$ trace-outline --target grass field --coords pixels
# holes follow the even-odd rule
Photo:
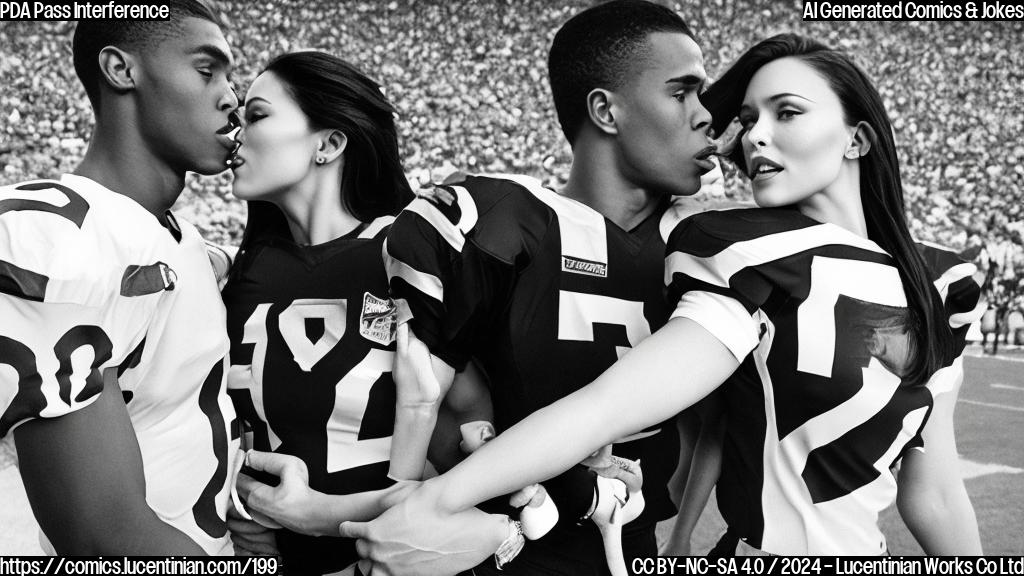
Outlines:
[[[963,473],[978,519],[985,553],[993,555],[1024,555],[1024,351],[1005,350],[1000,352],[1000,358],[969,356],[966,360],[966,375],[956,414],[956,429]],[[36,530],[18,475],[12,463],[9,444],[0,444],[0,491],[4,505],[0,507],[0,555],[39,554]],[[889,509],[880,518],[892,555],[919,555],[923,553],[893,508]],[[724,526],[712,501],[694,533],[693,552],[701,555],[711,548]],[[667,522],[658,529],[663,539],[670,527]],[[969,349],[969,354],[980,354],[980,348]]]

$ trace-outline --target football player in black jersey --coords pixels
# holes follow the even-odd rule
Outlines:
[[[393,574],[422,573],[395,554],[432,546],[433,536],[465,518],[467,509],[491,497],[562,472],[601,445],[665,419],[724,384],[728,422],[719,492],[723,515],[745,548],[775,554],[886,554],[885,538],[877,528],[877,513],[894,501],[927,554],[981,554],[976,520],[958,470],[951,417],[962,376],[964,329],[980,315],[978,286],[971,277],[973,266],[914,243],[908,232],[893,133],[879,93],[851,59],[818,43],[784,34],[753,47],[708,93],[719,129],[738,116],[742,124],[740,165],[751,179],[759,208],[700,214],[681,222],[669,239],[666,276],[675,313],[665,327],[639,345],[592,384],[514,425],[446,474],[427,481],[402,502],[371,523],[343,525],[343,532],[362,538],[360,546]],[[417,518],[417,531],[399,527],[405,518]],[[418,374],[433,378],[426,357]]]
[[[271,526],[268,516],[284,526],[275,537],[288,573],[321,574],[342,571],[357,559],[352,540],[337,538],[337,518],[374,518],[382,509],[382,498],[396,493],[393,478],[420,479],[433,416],[397,391],[391,376],[397,325],[381,254],[387,228],[412,195],[401,165],[393,108],[376,83],[346,61],[322,52],[298,52],[280,56],[269,63],[248,90],[237,148],[230,162],[234,175],[233,194],[249,202],[249,216],[242,245],[224,292],[231,348],[229,392],[249,433],[252,449],[296,456],[299,460],[286,460],[319,494],[353,496],[307,501],[307,507],[294,506],[296,495],[287,482],[273,488],[240,476],[240,492],[258,520]],[[233,523],[238,547],[253,553],[273,552],[273,543],[257,527],[237,517]],[[279,463],[258,452],[248,458],[252,467],[280,474]],[[391,453],[416,456],[391,462]],[[417,450],[409,449],[408,442],[424,444]]]
[[[509,175],[472,175],[443,184],[443,199],[417,199],[399,216],[388,237],[386,257],[394,297],[412,313],[412,330],[438,359],[457,369],[474,358],[487,373],[498,432],[585,385],[667,321],[670,310],[664,300],[662,279],[665,235],[679,218],[671,197],[692,195],[699,189],[702,176],[714,168],[709,128],[711,118],[698,97],[706,79],[701,52],[687,24],[674,11],[650,2],[622,0],[587,9],[569,20],[555,35],[549,56],[549,76],[558,117],[574,155],[568,183],[558,194],[530,177]],[[499,554],[504,574],[600,575],[609,573],[599,528],[608,519],[600,502],[610,486],[583,467],[544,483],[559,510],[560,522],[547,536],[528,543],[513,561]],[[621,528],[625,558],[657,555],[655,524],[676,514],[666,486],[676,466],[680,446],[674,423],[668,420],[614,439],[614,456],[642,461],[644,512]],[[439,533],[436,559],[455,547],[447,533]],[[489,559],[474,569],[477,574],[493,573],[497,564]],[[632,500],[624,506],[623,522],[632,519]],[[419,562],[418,571],[431,572],[430,562]],[[494,532],[503,530],[501,518],[495,516]]]

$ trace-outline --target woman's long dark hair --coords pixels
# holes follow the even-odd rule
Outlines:
[[[713,129],[720,135],[737,116],[749,82],[761,67],[779,58],[794,57],[806,63],[826,79],[842,104],[847,125],[853,126],[863,121],[873,129],[875,137],[869,152],[861,158],[861,196],[869,238],[891,255],[900,274],[913,320],[911,332],[917,353],[904,380],[912,384],[923,384],[937,370],[948,364],[954,355],[953,338],[941,300],[932,283],[929,272],[910,234],[905,214],[904,197],[892,127],[881,97],[866,74],[846,55],[815,41],[793,34],[781,34],[760,42],[740,57],[719,80],[712,85],[702,98],[713,117]],[[736,146],[729,157],[746,174],[746,168],[741,146]]]
[[[280,55],[271,61],[261,73],[271,72],[280,80],[308,119],[313,129],[337,129],[347,136],[344,171],[342,177],[342,202],[346,210],[365,223],[386,215],[395,215],[413,199],[413,193],[405,176],[399,153],[394,107],[383,94],[378,84],[345,60],[324,52],[303,51]],[[246,248],[257,236],[289,233],[284,216],[276,206],[267,202],[251,201],[242,248]]]

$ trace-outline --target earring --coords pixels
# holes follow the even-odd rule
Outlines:
[[[846,151],[845,156],[846,158],[851,159],[857,159],[859,156],[859,152],[857,149],[851,148]]]
[[[316,164],[320,165],[324,164],[325,160],[323,157],[319,156],[317,156],[315,162],[316,160]]]

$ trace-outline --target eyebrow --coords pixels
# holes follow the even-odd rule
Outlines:
[[[204,44],[189,51],[189,54],[201,54],[209,57],[226,67],[233,67],[233,61],[230,55],[222,50],[221,48],[211,44]]]
[[[781,93],[772,96],[767,100],[770,102],[774,102],[781,99],[788,97],[794,97],[805,100],[809,102],[815,102],[815,101],[804,96],[792,93]]]
[[[252,104],[256,101],[260,101],[266,103],[267,105],[271,105],[269,101],[261,97],[256,96],[258,97],[253,97],[249,99],[244,102],[243,106],[248,106]]]
[[[689,74],[668,79],[665,83],[670,84],[674,83],[680,84],[687,88],[702,88],[706,82],[706,78],[695,74]]]

